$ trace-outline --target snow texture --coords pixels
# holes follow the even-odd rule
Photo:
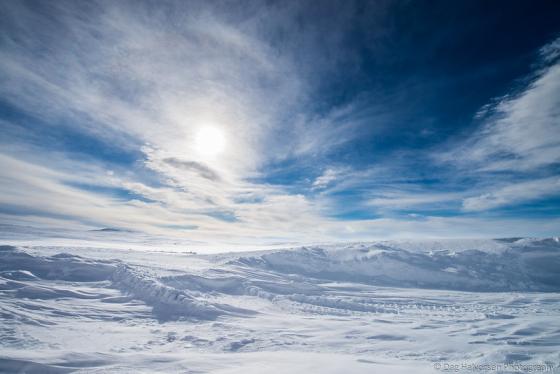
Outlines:
[[[550,365],[558,373],[560,338],[560,244],[557,238],[531,239],[419,241],[400,241],[328,245],[278,250],[204,255],[83,248],[0,246],[0,372],[29,373],[104,372],[258,373],[315,372],[320,373],[437,372],[436,363],[514,363]]]

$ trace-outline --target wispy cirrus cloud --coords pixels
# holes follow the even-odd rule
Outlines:
[[[323,189],[327,187],[333,183],[337,181],[342,177],[343,177],[347,174],[347,170],[344,168],[338,167],[329,167],[319,176],[313,181],[312,186],[313,189]]]
[[[482,211],[500,207],[513,205],[519,203],[524,203],[560,194],[560,177],[551,177],[547,178],[509,184],[501,188],[498,188],[478,196],[470,197],[463,200],[463,209],[467,211]]]
[[[406,192],[405,190],[400,192],[387,192],[380,194],[380,196],[373,198],[368,201],[368,204],[375,207],[383,209],[391,209],[395,210],[404,209],[422,209],[423,211],[427,211],[436,209],[449,208],[449,203],[458,202],[465,194],[465,192],[434,192],[430,193],[426,191]]]
[[[497,172],[502,171],[529,172],[539,168],[545,168],[560,163],[560,84],[560,62],[558,58],[560,47],[559,38],[541,48],[539,64],[544,65],[537,68],[536,72],[526,79],[527,83],[513,92],[497,100],[496,104],[486,106],[479,116],[483,118],[483,126],[455,149],[445,154],[448,159],[471,168],[474,164],[479,171]]]
[[[263,218],[263,213],[251,218],[252,206],[245,207],[235,202],[239,195],[258,194],[268,212],[282,221],[284,206],[273,203],[278,200],[289,202],[293,211],[299,203],[303,209],[310,204],[304,198],[287,195],[281,189],[255,185],[244,180],[260,172],[259,168],[274,154],[265,151],[274,144],[275,126],[284,118],[280,111],[297,111],[306,83],[283,51],[271,49],[268,42],[259,38],[260,20],[267,15],[257,12],[255,19],[246,19],[244,27],[236,27],[242,15],[233,15],[226,7],[191,4],[169,3],[155,11],[148,2],[131,7],[126,3],[93,2],[89,4],[66,2],[39,5],[23,3],[2,3],[5,19],[0,64],[2,98],[28,115],[41,118],[45,126],[64,128],[104,142],[107,148],[131,149],[141,156],[118,181],[111,181],[152,202],[127,202],[121,212],[122,222],[111,221],[113,225],[128,226],[126,220],[138,225],[137,217],[147,214],[136,206],[126,215],[126,205],[144,205],[152,211],[150,220],[162,219],[156,226],[168,225],[170,220],[196,222],[199,227],[211,229],[223,212],[241,216],[248,226]],[[51,194],[69,199],[67,207],[36,204],[46,211],[73,212],[74,217],[99,223],[103,218],[85,208],[78,211],[69,196],[79,192],[52,180],[44,186],[34,185],[21,190],[48,200]],[[197,130],[208,125],[219,127],[229,142],[221,157],[209,159],[197,152],[194,143]],[[26,155],[27,162],[38,165],[34,173],[52,168],[73,168],[65,158],[58,158],[59,164],[45,162],[39,153]],[[11,204],[27,205],[15,196],[18,188],[10,189],[4,186],[2,193]],[[19,154],[30,148],[43,154],[64,151],[50,148],[46,142],[41,148],[22,145]],[[49,134],[49,129],[32,126],[21,131]],[[83,172],[65,174],[64,179],[76,180]],[[16,170],[23,167],[6,162],[2,169]],[[153,174],[149,183],[142,182],[148,172]],[[243,233],[226,225],[222,230]],[[90,181],[95,186],[106,182]],[[87,205],[89,199],[83,198],[81,203]],[[289,154],[289,149],[277,153]]]
[[[557,137],[559,78],[557,40],[542,49],[541,63],[527,84],[489,106],[480,129],[455,144],[456,150],[437,154],[437,166],[426,149],[394,150],[409,141],[411,136],[393,136],[408,125],[397,122],[395,113],[406,109],[386,98],[383,71],[366,91],[355,93],[342,82],[359,83],[369,62],[374,70],[384,64],[362,53],[386,42],[381,21],[391,2],[372,4],[367,21],[359,16],[364,10],[358,3],[326,4],[319,9],[311,3],[243,4],[243,11],[224,3],[192,2],[58,2],[49,3],[31,2],[4,2],[0,4],[0,103],[3,116],[0,127],[5,135],[0,155],[3,219],[28,217],[29,222],[66,221],[90,227],[120,227],[158,234],[186,236],[198,241],[304,241],[375,236],[421,233],[443,234],[443,230],[453,228],[431,214],[441,207],[453,207],[455,214],[478,212],[554,195],[550,182],[560,156]],[[222,153],[211,157],[196,145],[197,132],[207,126],[219,129],[226,141]],[[462,187],[450,168],[457,167],[476,182],[472,188]],[[536,170],[540,173],[534,185],[519,184]],[[423,212],[424,220],[409,219],[407,209]],[[360,44],[348,39],[364,30],[369,30]],[[487,176],[496,172],[509,174],[492,184]],[[272,170],[288,176],[284,182],[275,181]],[[395,93],[397,104],[406,103],[408,95]],[[343,221],[336,214],[349,210]],[[531,187],[533,194],[519,192]],[[313,22],[301,22],[302,15]],[[476,227],[475,219],[467,227]]]
[[[456,167],[471,178],[471,183],[477,183],[472,189],[470,196],[465,196],[462,203],[463,209],[470,212],[496,209],[554,197],[560,194],[558,183],[558,167],[560,161],[560,83],[559,38],[541,48],[534,72],[521,83],[510,93],[483,107],[476,117],[481,123],[480,127],[465,139],[447,145],[451,150],[434,154],[437,160]]]

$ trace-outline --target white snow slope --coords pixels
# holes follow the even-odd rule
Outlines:
[[[555,239],[384,242],[306,247],[293,249],[213,255],[193,255],[86,248],[0,246],[0,372],[15,373],[119,372],[134,373],[330,373],[533,372],[560,373],[560,243]]]

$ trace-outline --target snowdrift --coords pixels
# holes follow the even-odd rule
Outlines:
[[[99,260],[87,259],[80,256],[64,253],[51,256],[34,256],[12,246],[0,246],[0,291],[10,291],[15,298],[42,299],[73,298],[103,298],[108,295],[102,293],[92,294],[78,290],[74,287],[76,283],[105,283],[105,287],[115,288],[153,307],[153,313],[161,321],[183,317],[198,319],[214,319],[221,315],[250,315],[251,311],[206,301],[201,291],[187,288],[180,289],[167,285],[161,281],[167,277],[157,277],[144,268],[127,265],[118,260]],[[118,298],[105,300],[110,302],[123,300]],[[213,291],[207,286],[203,291]],[[67,284],[58,281],[72,282]]]

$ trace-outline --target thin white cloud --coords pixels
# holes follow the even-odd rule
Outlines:
[[[557,59],[560,49],[560,38],[542,48],[542,57],[547,66],[538,71],[527,86],[519,92],[513,93],[501,99],[497,105],[485,106],[483,111],[487,117],[483,126],[469,139],[464,143],[445,155],[445,159],[482,171],[502,171],[525,172],[559,163],[560,157],[560,63]]]
[[[338,168],[327,168],[320,176],[316,178],[312,184],[312,189],[323,189],[331,184],[341,177],[344,172],[344,169]]]
[[[431,209],[436,209],[449,206],[443,204],[448,204],[455,201],[460,201],[465,194],[464,192],[458,193],[439,192],[439,193],[420,192],[389,192],[383,193],[380,197],[376,197],[368,200],[367,204],[377,208],[390,209],[418,208]]]
[[[469,176],[473,186],[462,202],[463,210],[469,212],[478,212],[502,207],[513,206],[558,195],[560,190],[556,168],[560,161],[560,59],[560,37],[541,48],[536,69],[523,86],[510,93],[487,104],[476,115],[474,120],[481,121],[481,126],[468,138],[447,145],[449,150],[435,154],[435,158]]]
[[[556,195],[560,195],[560,177],[551,177],[525,182],[515,183],[478,196],[466,198],[463,202],[463,209],[466,211],[482,211],[515,204],[524,203],[539,199],[550,197]]]

